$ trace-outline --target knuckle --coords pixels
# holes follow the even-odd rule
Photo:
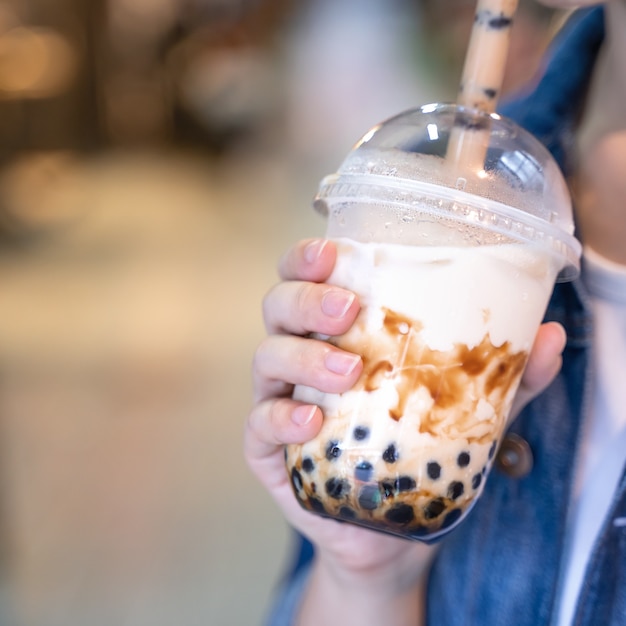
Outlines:
[[[256,436],[263,431],[263,429],[260,424],[264,421],[263,416],[266,411],[268,401],[261,401],[256,403],[248,414],[246,434],[252,434]]]
[[[283,437],[282,435],[285,411],[284,399],[269,399],[257,403],[250,412],[248,416],[246,434],[245,433],[246,442],[253,440],[277,445],[282,443]]]
[[[283,280],[297,276],[299,272],[300,262],[306,242],[301,241],[288,248],[281,256],[278,263],[278,271],[279,275]]]
[[[267,355],[271,349],[271,340],[269,336],[265,336],[259,343],[253,355],[252,364],[252,369],[254,373],[258,373],[262,372],[264,364],[267,359]]]
[[[269,289],[265,295],[262,300],[262,314],[265,325],[267,328],[270,324],[270,321],[272,318],[273,303],[275,302],[279,285],[280,284],[276,284]]]
[[[308,312],[310,305],[310,297],[314,287],[309,283],[303,282],[304,283],[299,283],[295,293],[293,303],[296,315]]]

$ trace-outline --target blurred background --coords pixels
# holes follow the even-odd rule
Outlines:
[[[461,0],[0,0],[0,624],[8,626],[244,626],[261,624],[273,590],[289,558],[291,535],[276,508],[244,465],[241,448],[242,427],[251,403],[250,362],[263,333],[260,305],[264,293],[274,282],[277,257],[297,238],[323,234],[324,224],[309,206],[320,177],[335,168],[352,144],[372,125],[401,110],[427,102],[454,99],[475,4]],[[505,88],[509,94],[531,81],[543,50],[562,17],[530,1],[521,0]]]

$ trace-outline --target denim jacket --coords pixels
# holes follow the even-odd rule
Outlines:
[[[592,320],[585,291],[581,281],[556,285],[545,319],[560,321],[568,333],[561,372],[548,389],[525,408],[508,432],[518,434],[531,448],[533,460],[531,472],[519,479],[493,469],[481,498],[465,521],[443,540],[429,578],[427,605],[428,626],[549,626],[556,624],[567,515],[581,429],[590,405]],[[543,77],[533,92],[501,107],[501,112],[529,130],[549,148],[567,175],[571,168],[571,141],[597,54],[604,37],[603,8],[575,12],[554,42]],[[583,584],[573,626],[626,626],[626,527],[618,522],[626,517],[626,473],[622,474],[609,512],[594,547]],[[297,558],[269,624],[275,626],[292,624],[312,553],[311,545],[300,538]]]

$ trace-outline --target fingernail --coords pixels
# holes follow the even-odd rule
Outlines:
[[[297,407],[292,413],[291,418],[294,423],[300,426],[304,426],[308,424],[312,419],[316,411],[317,407],[313,405],[303,405]]]
[[[335,289],[329,289],[324,295],[321,302],[322,311],[327,315],[334,318],[343,318],[356,298],[354,294],[343,290]]]
[[[315,239],[308,243],[304,250],[304,257],[307,262],[312,264],[316,262],[319,258],[327,244],[327,240],[321,239]]]
[[[347,375],[351,374],[361,359],[358,355],[332,351],[327,353],[325,360],[325,365],[328,370],[334,373],[346,376]]]

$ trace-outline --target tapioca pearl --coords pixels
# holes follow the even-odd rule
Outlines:
[[[454,481],[449,484],[448,489],[448,496],[451,500],[455,500],[461,496],[464,492],[464,484],[459,481]]]
[[[425,518],[429,520],[436,518],[442,514],[446,507],[444,501],[440,498],[432,500],[424,507],[423,512]]]
[[[340,499],[344,498],[349,494],[350,490],[350,483],[346,480],[333,477],[326,481],[325,486],[325,491],[331,498],[336,499]]]
[[[307,501],[311,509],[316,512],[323,514],[327,512],[321,500],[315,497],[309,497]]]
[[[398,492],[404,492],[413,490],[416,486],[416,481],[412,477],[408,476],[401,476],[396,479],[394,486]]]
[[[396,488],[393,482],[387,481],[380,481],[380,489],[382,494],[385,499],[395,496],[396,492]]]
[[[358,501],[360,507],[366,510],[375,510],[380,505],[381,499],[381,494],[378,485],[369,484],[364,486],[359,490]]]
[[[307,473],[311,473],[315,468],[315,464],[313,460],[309,457],[305,457],[302,461],[302,470]]]
[[[337,459],[342,454],[342,450],[339,446],[339,442],[330,440],[326,448],[325,455],[326,459],[330,461]]]
[[[406,524],[412,521],[415,516],[413,508],[407,504],[400,504],[388,510],[385,514],[385,518],[389,521],[395,524]]]
[[[441,474],[441,468],[440,464],[434,461],[432,461],[427,464],[427,474],[432,480],[436,480],[440,478]]]
[[[478,489],[481,484],[482,480],[482,473],[476,473],[472,478],[472,482],[471,480],[472,487],[474,490]]]
[[[291,471],[291,481],[293,486],[295,490],[299,492],[303,489],[303,482],[302,477],[300,473],[294,466]]]
[[[373,472],[373,466],[370,462],[366,461],[361,461],[355,468],[355,479],[362,482],[368,482],[371,480]]]
[[[457,508],[447,513],[441,526],[442,530],[451,526],[461,518],[462,514],[462,510]]]
[[[470,460],[471,460],[469,452],[464,451],[459,454],[457,458],[457,462],[458,466],[462,468],[466,467],[470,464]]]
[[[491,460],[494,456],[497,446],[497,441],[494,441],[491,446],[489,450],[488,455],[489,460]]]
[[[346,506],[342,506],[339,510],[338,512],[338,516],[344,519],[351,520],[355,519],[357,515],[355,511],[351,508]]]
[[[408,533],[409,538],[419,539],[423,541],[425,537],[431,533],[431,529],[426,526],[420,525],[412,529]]]
[[[390,444],[384,451],[382,457],[385,462],[389,463],[393,463],[397,462],[399,458],[399,454],[394,444]]]
[[[362,441],[366,440],[369,436],[370,432],[369,428],[362,426],[356,426],[353,431],[353,435],[354,439],[358,441]]]

